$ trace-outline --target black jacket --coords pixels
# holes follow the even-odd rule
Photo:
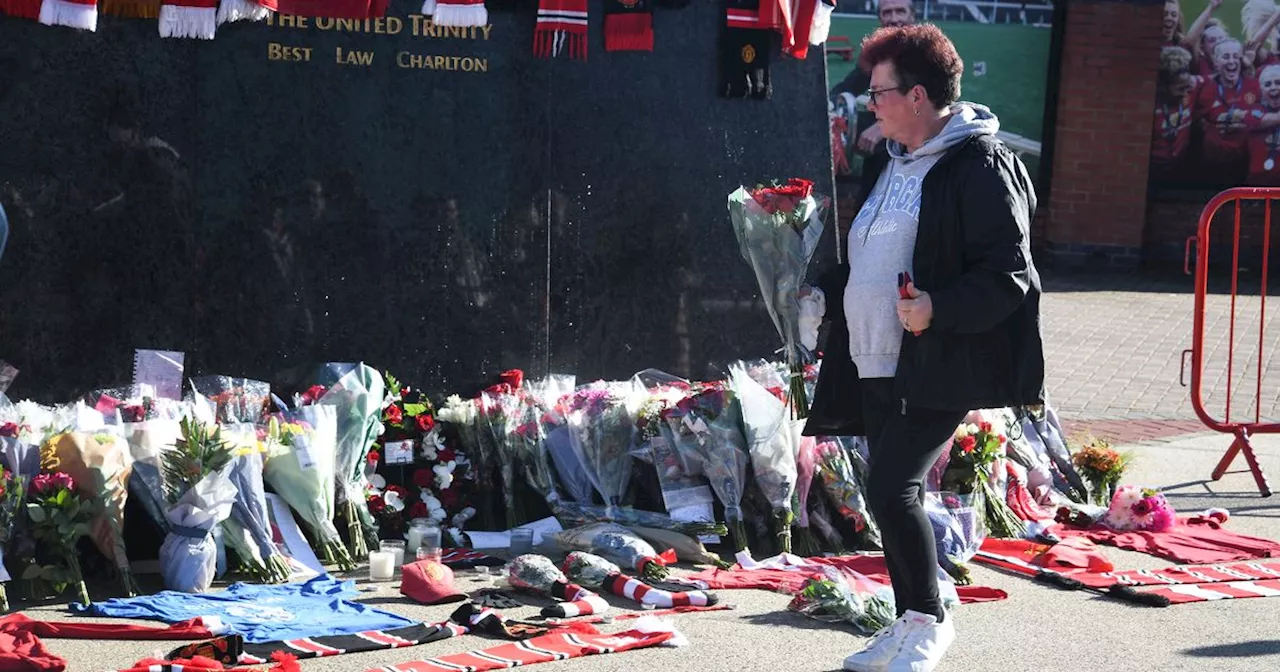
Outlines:
[[[948,149],[923,180],[918,230],[913,255],[913,278],[918,289],[929,293],[933,307],[932,325],[919,336],[904,334],[894,382],[895,394],[905,405],[948,410],[969,410],[1044,403],[1044,357],[1039,311],[1042,284],[1031,258],[1029,227],[1037,205],[1034,187],[1024,165],[1003,143],[991,136],[977,136]],[[826,319],[830,321],[822,365],[805,431],[805,435],[863,436],[862,394],[856,368],[849,355],[849,337],[841,300],[850,267],[847,261],[817,281],[828,297]],[[883,149],[864,163],[861,194],[865,199],[889,161]]]

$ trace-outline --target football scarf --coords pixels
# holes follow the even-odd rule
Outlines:
[[[759,0],[725,0],[726,12],[726,21],[721,39],[720,67],[721,71],[720,93],[721,97],[738,98],[769,99],[772,93],[769,64],[772,44],[772,31],[761,27],[759,15]]]
[[[169,654],[169,659],[181,659],[199,657],[211,658],[225,664],[253,665],[271,662],[280,653],[300,659],[318,658],[353,653],[401,648],[426,644],[466,634],[468,628],[448,622],[433,624],[418,624],[400,628],[259,643],[247,643],[240,635],[230,635],[178,648]]]
[[[40,22],[46,25],[58,25],[96,32],[98,13],[96,0],[43,0],[40,5],[38,18]]]
[[[605,613],[609,607],[608,603],[598,595],[573,583],[557,582],[551,588],[551,595],[562,602],[543,608],[541,614],[548,617],[571,618],[578,616]]]
[[[549,634],[522,641],[503,644],[492,648],[425,660],[373,668],[365,672],[478,672],[516,667],[563,660],[590,655],[606,654],[651,647],[667,642],[676,635],[672,632],[642,632],[637,629],[610,635],[595,635],[572,633]]]
[[[464,548],[443,550],[440,562],[454,569],[468,569],[480,566],[499,567],[506,564],[504,560],[479,552]]]
[[[536,57],[549,58],[559,55],[567,46],[570,59],[587,60],[587,48],[588,9],[586,0],[540,0],[535,31],[533,52]]]
[[[164,0],[159,13],[159,32],[161,37],[169,38],[214,39],[217,25],[218,0]]]
[[[438,26],[462,27],[485,26],[488,22],[488,14],[483,0],[434,0],[434,8],[431,13],[434,24]],[[423,13],[427,14],[428,5],[432,4],[433,0],[424,0]]]
[[[605,51],[652,51],[654,41],[652,0],[605,0],[604,6],[605,14]]]
[[[451,620],[465,627],[473,634],[484,634],[515,641],[530,639],[566,629],[583,634],[600,634],[598,630],[586,623],[532,623],[510,619],[498,611],[468,603],[459,607],[451,616]]]
[[[602,586],[609,593],[630,599],[642,604],[665,608],[684,606],[711,606],[717,604],[718,596],[713,593],[707,593],[699,590],[676,592],[669,591],[650,586],[635,578],[620,574],[614,574],[605,579]]]

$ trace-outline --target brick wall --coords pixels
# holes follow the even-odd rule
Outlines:
[[[1187,238],[1197,235],[1199,220],[1208,201],[1215,193],[1196,190],[1174,194],[1170,193],[1153,196],[1148,207],[1143,253],[1144,263],[1150,266],[1167,267],[1181,267],[1184,260]],[[1260,270],[1266,234],[1266,209],[1262,203],[1245,201],[1240,206],[1239,255],[1242,275],[1247,276]],[[1211,222],[1209,239],[1211,270],[1216,276],[1229,271],[1233,262],[1235,231],[1235,206],[1229,203],[1219,209]],[[1273,202],[1271,210],[1270,264],[1280,263],[1280,202]]]
[[[1162,2],[1109,0],[1072,2],[1067,9],[1061,66],[1051,189],[1039,247],[1054,263],[1132,265],[1140,262],[1147,205],[1147,180],[1157,59],[1161,38]]]

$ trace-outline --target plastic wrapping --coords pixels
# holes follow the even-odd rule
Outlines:
[[[73,477],[82,496],[101,505],[91,524],[90,534],[96,546],[113,563],[130,595],[136,593],[123,536],[124,510],[128,494],[128,483],[132,470],[133,462],[128,444],[117,434],[100,431],[95,433],[73,432],[60,434],[49,438],[48,443],[58,462],[58,470]]]
[[[199,593],[207,591],[215,578],[218,553],[218,545],[215,539],[215,528],[231,514],[237,491],[224,471],[208,475],[180,497],[176,505],[169,508],[165,515],[171,527],[160,550],[161,571],[166,588],[182,592]]]
[[[734,536],[736,550],[744,550],[747,544],[741,505],[749,456],[746,450],[746,441],[741,429],[741,410],[730,391],[719,384],[711,384],[687,397],[665,414],[664,434],[676,449],[686,473],[700,473],[705,475],[724,507],[725,517]]]
[[[311,405],[273,417],[270,422],[268,455],[264,471],[264,479],[310,527],[325,559],[347,568],[353,566],[333,522],[335,502],[336,407],[327,405]]]
[[[784,401],[748,372],[752,369],[766,373],[780,393],[784,383],[764,361],[750,362],[739,361],[730,365],[729,370],[734,393],[741,404],[744,432],[757,484],[771,506],[783,552],[791,552],[790,528],[794,518],[792,502],[798,479],[797,460],[804,422],[792,420]]]
[[[667,573],[666,565],[675,562],[675,552],[669,551],[660,554],[643,538],[622,526],[614,523],[596,523],[547,535],[563,548],[589,552],[628,569],[640,572],[648,579],[663,579]]]
[[[367,483],[365,469],[368,453],[382,430],[381,417],[386,390],[381,373],[363,363],[351,366],[334,385],[330,387],[316,403],[335,407],[335,473],[342,500],[351,529],[350,542],[353,554],[359,556],[367,555],[369,541],[377,541],[376,526],[368,507],[364,493]],[[330,364],[328,369],[335,371],[347,369],[346,365]]]
[[[205,398],[213,405],[215,416],[219,423],[257,422],[265,413],[271,397],[270,384],[261,381],[225,376],[203,376],[190,379],[190,384],[195,393]],[[189,393],[188,400],[193,399],[196,395]]]
[[[635,423],[642,399],[630,385],[599,382],[577,388],[570,402],[566,418],[571,446],[592,485],[601,495],[608,511],[620,507],[625,496],[631,475],[632,464],[631,447],[636,428]]]

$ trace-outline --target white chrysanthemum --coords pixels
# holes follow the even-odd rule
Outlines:
[[[394,491],[389,491],[384,494],[384,500],[387,506],[388,507],[397,512],[403,511],[406,505],[404,501],[398,493]]]
[[[435,474],[438,489],[443,490],[448,489],[452,485],[454,478],[453,473],[456,467],[456,461],[450,461],[446,463],[436,465],[432,468]]]

